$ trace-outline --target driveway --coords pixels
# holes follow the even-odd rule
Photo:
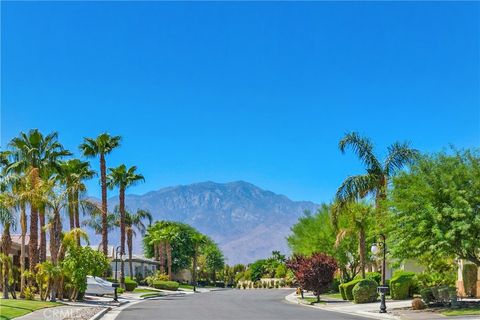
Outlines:
[[[363,320],[367,318],[308,308],[286,302],[284,298],[290,291],[279,289],[267,289],[265,290],[224,290],[207,293],[165,297],[138,303],[124,309],[115,320],[129,320],[134,319],[143,320],[154,319],[177,320],[253,320],[261,319],[272,320],[295,320],[299,319],[306,320]]]

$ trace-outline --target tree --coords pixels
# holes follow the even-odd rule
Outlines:
[[[158,253],[161,244],[165,244],[164,236],[165,230],[173,226],[177,229],[178,235],[175,241],[171,243],[172,263],[172,272],[187,268],[190,266],[194,252],[193,235],[198,232],[197,230],[187,224],[170,221],[157,221],[147,228],[147,231],[143,239],[144,250],[146,257],[154,257],[159,261],[161,266],[165,264],[165,257],[160,257]]]
[[[83,199],[80,203],[84,214],[90,217],[82,222],[81,225],[87,227],[91,229],[98,235],[102,235],[103,228],[102,219],[103,221],[101,205],[100,205],[95,202],[87,199]],[[119,226],[118,215],[114,213],[107,213],[107,231],[110,232]]]
[[[111,153],[116,148],[120,146],[121,136],[112,136],[107,133],[102,133],[94,139],[92,138],[84,138],[84,142],[79,146],[84,156],[92,158],[98,156],[100,159],[100,175],[102,198],[102,242],[103,252],[105,256],[108,256],[108,224],[107,217],[108,213],[107,200],[107,189],[106,166],[105,156]]]
[[[10,141],[9,146],[12,150],[12,161],[6,170],[18,173],[23,173],[30,178],[30,185],[32,189],[37,189],[40,183],[40,178],[45,176],[45,173],[58,166],[58,162],[61,158],[70,154],[58,141],[58,135],[55,131],[45,136],[37,129],[32,129],[27,133],[21,132],[19,136],[14,138]],[[38,231],[39,209],[42,205],[41,199],[37,197],[34,201],[30,200],[30,229],[29,252],[30,271],[34,274],[36,265],[39,259],[38,240]],[[40,253],[46,251],[46,240],[44,230],[40,230],[41,237],[40,242]],[[42,223],[43,218],[39,221]]]
[[[111,190],[115,187],[119,187],[119,201],[120,223],[120,248],[121,255],[125,255],[125,245],[126,229],[125,220],[126,216],[125,207],[125,192],[127,188],[141,181],[145,181],[143,175],[136,173],[137,167],[133,166],[128,168],[123,164],[115,168],[109,168],[109,174],[107,177],[108,186]],[[124,283],[125,279],[124,272],[124,262],[122,258],[120,265],[120,285],[124,288]]]
[[[15,228],[16,220],[15,214],[13,210],[15,199],[11,194],[7,194],[4,190],[0,195],[0,223],[3,227],[3,231],[1,239],[1,252],[5,257],[9,257],[12,242],[10,232],[11,227]],[[10,266],[9,259],[3,259],[2,274],[3,272],[3,298],[8,300],[9,284],[8,282],[9,278],[9,268]],[[0,185],[0,189],[3,189],[1,186]]]
[[[404,172],[394,179],[394,187],[392,191],[392,234],[396,240],[390,244],[395,255],[401,258],[416,257],[420,262],[429,266],[437,262],[455,258],[465,259],[480,267],[480,201],[480,152],[478,148],[473,150],[455,151],[451,155],[444,153],[423,156],[408,172]]]
[[[302,289],[313,291],[317,298],[317,302],[320,302],[320,294],[326,292],[330,287],[334,277],[334,274],[337,269],[337,264],[334,258],[323,253],[315,253],[311,256],[307,257],[295,255],[287,262],[287,266],[292,269],[298,282]]]
[[[367,254],[366,249],[366,240],[368,228],[371,224],[374,212],[373,208],[368,203],[350,203],[346,205],[340,205],[334,204],[332,207],[332,222],[337,234],[335,247],[338,247],[343,240],[352,236],[352,234],[358,237],[358,250],[361,275],[364,280],[365,278],[365,270]],[[346,226],[342,227],[339,222],[340,218],[345,218],[347,222]]]
[[[341,275],[344,282],[349,282],[357,275],[359,263],[358,248],[358,237],[345,237],[339,242],[336,241],[337,233],[336,229],[332,222],[332,213],[331,206],[322,203],[316,214],[312,214],[308,211],[301,217],[295,225],[291,227],[291,234],[287,239],[288,244],[293,253],[299,255],[308,256],[316,252],[324,252],[335,258],[341,271]],[[345,229],[350,227],[351,220],[343,215],[339,216],[336,224],[338,229]]]
[[[225,264],[224,259],[223,253],[221,251],[215,243],[209,239],[203,248],[202,253],[205,257],[206,267],[207,271],[213,276],[211,278],[214,283],[216,282],[216,273],[222,270]]]
[[[408,143],[402,143],[396,142],[387,148],[388,153],[383,163],[376,157],[373,151],[373,144],[368,138],[362,137],[356,132],[347,133],[339,143],[339,148],[343,154],[350,146],[365,166],[366,173],[361,175],[350,176],[341,184],[336,193],[336,201],[341,205],[359,200],[371,195],[374,197],[378,223],[382,224],[386,217],[384,210],[382,210],[382,205],[387,196],[387,191],[390,180],[396,174],[406,165],[411,164],[418,156],[418,151],[410,148]],[[385,283],[385,268],[382,266],[382,283]]]
[[[142,220],[148,219],[150,225],[152,221],[152,216],[150,212],[146,210],[138,209],[135,214],[129,213],[131,212],[126,211],[126,216],[125,220],[126,228],[127,243],[129,259],[129,263],[130,277],[133,279],[134,274],[133,273],[132,259],[133,247],[133,238],[136,234],[135,229],[143,236],[146,231],[146,227]]]
[[[192,240],[194,248],[194,252],[192,268],[192,281],[195,286],[197,283],[197,275],[198,257],[200,253],[200,247],[206,244],[207,242],[207,237],[199,232],[195,232],[192,236]]]
[[[68,209],[70,221],[70,230],[76,228],[80,228],[79,208],[80,206],[80,194],[86,190],[86,187],[83,181],[95,177],[95,172],[90,169],[90,165],[88,162],[84,162],[78,159],[71,159],[60,163],[59,170],[59,178],[66,186],[68,197]]]

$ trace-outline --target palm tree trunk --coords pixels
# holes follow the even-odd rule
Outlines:
[[[44,228],[45,224],[45,206],[41,205],[39,209],[39,215],[40,229],[39,258],[39,262],[43,262],[46,261],[46,233]]]
[[[8,299],[9,288],[8,284],[9,274],[9,254],[11,246],[10,225],[8,222],[4,224],[4,228],[2,238],[2,243],[1,248],[3,255],[4,253],[3,270],[3,299]]]
[[[25,287],[25,274],[24,276],[25,268],[25,240],[27,229],[26,204],[22,202],[21,205],[21,214],[20,218],[21,232],[21,242],[20,265],[20,274],[21,278],[20,285],[20,298],[24,298],[25,297],[24,293]]]
[[[193,274],[192,281],[194,286],[196,286],[197,282],[197,268],[198,244],[195,245],[193,260],[193,269],[192,276]]]
[[[77,189],[74,193],[74,212],[75,228],[80,228],[79,208],[79,193]],[[80,235],[77,235],[77,240],[76,238],[77,244],[79,247],[81,244],[81,242]]]
[[[35,273],[35,267],[38,262],[38,247],[37,249],[38,241],[38,212],[37,208],[33,205],[31,205],[30,222],[30,228],[29,251],[29,266],[30,272]],[[29,285],[32,285],[31,280],[29,280]]]
[[[133,268],[132,258],[133,250],[133,239],[132,230],[128,230],[130,231],[127,234],[127,241],[129,260],[129,264],[130,278],[133,279],[134,279]]]
[[[166,244],[166,249],[167,261],[168,273],[168,277],[171,282],[172,279],[172,264],[171,249],[171,245],[169,241],[167,241]]]
[[[153,245],[154,255],[155,261],[159,261],[158,247],[158,243],[154,243]]]
[[[102,152],[100,155],[100,163],[101,179],[102,201],[102,242],[103,252],[106,257],[108,257],[108,235],[107,206],[107,197],[106,174],[106,167],[105,156]]]
[[[120,222],[120,247],[121,255],[124,256],[125,254],[125,188],[122,186],[120,186],[119,195]],[[124,259],[121,259],[120,268],[120,285],[124,290],[125,286],[125,276],[124,272],[125,270]]]
[[[159,252],[159,253],[160,271],[162,274],[165,273],[165,244],[162,240],[162,243],[161,241],[158,248]]]
[[[75,227],[74,209],[73,198],[73,193],[70,191],[69,190],[67,196],[68,206],[69,222],[70,230],[74,229]]]
[[[359,230],[359,248],[360,264],[360,268],[362,279],[365,279],[366,276],[365,271],[366,251],[365,245],[366,246],[365,241],[366,243],[365,236],[365,231],[363,227]]]

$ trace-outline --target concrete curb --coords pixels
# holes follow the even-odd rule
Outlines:
[[[284,297],[287,302],[299,305],[306,307],[319,309],[327,311],[345,314],[364,317],[366,318],[384,320],[399,320],[400,318],[396,316],[388,314],[376,314],[366,311],[360,311],[354,312],[343,310],[338,310],[338,308],[334,308],[317,305],[318,306],[302,303],[300,302],[297,297],[295,292],[294,292]]]
[[[103,315],[110,311],[111,309],[111,307],[107,307],[98,312],[89,319],[90,320],[97,320],[103,317]]]

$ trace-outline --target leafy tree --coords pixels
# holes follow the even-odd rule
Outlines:
[[[334,278],[334,274],[337,269],[337,264],[334,258],[323,253],[314,253],[309,257],[294,255],[287,263],[288,267],[293,270],[296,278],[301,287],[306,290],[313,291],[317,298],[317,302],[320,302],[320,294],[325,292],[329,289]]]
[[[139,182],[145,180],[143,175],[136,173],[137,166],[133,166],[127,169],[127,167],[123,164],[115,168],[109,168],[109,174],[107,177],[108,186],[111,190],[115,187],[119,187],[119,202],[120,224],[120,251],[121,255],[125,255],[126,222],[125,199],[125,192],[127,188]],[[120,284],[124,289],[125,283],[125,273],[124,261],[122,258],[120,265]]]
[[[328,205],[323,204],[318,210],[316,214],[312,214],[307,211],[291,229],[292,233],[287,239],[288,244],[294,254],[303,255],[308,256],[316,252],[324,252],[334,257],[337,261],[344,282],[348,282],[354,278],[358,271],[359,261],[358,250],[358,237],[344,237],[341,242],[336,243],[337,232],[332,222],[332,211]],[[351,221],[346,215],[340,215],[336,224],[339,229],[349,228]]]
[[[212,276],[212,281],[215,282],[216,280],[216,273],[222,270],[225,264],[224,257],[222,252],[214,242],[210,240],[204,247],[202,250],[202,253],[205,257],[206,266],[207,270]]]
[[[107,217],[108,213],[107,202],[107,178],[106,161],[105,156],[111,153],[116,148],[120,146],[121,136],[112,136],[107,133],[103,133],[95,138],[84,138],[84,142],[79,147],[84,156],[91,158],[99,156],[100,160],[100,174],[101,190],[102,204],[101,208],[102,214],[102,242],[103,252],[105,256],[108,256],[108,224]]]
[[[455,151],[452,155],[441,153],[425,156],[414,165],[409,172],[402,173],[394,179],[394,187],[392,191],[392,234],[397,241],[391,243],[392,249],[395,255],[402,258],[415,257],[428,266],[432,267],[436,262],[451,258],[458,258],[467,260],[480,267],[480,152],[476,150]]]
[[[249,269],[251,273],[250,280],[254,282],[260,280],[264,274],[265,272],[265,270],[266,260],[262,259],[256,261],[249,266]]]

